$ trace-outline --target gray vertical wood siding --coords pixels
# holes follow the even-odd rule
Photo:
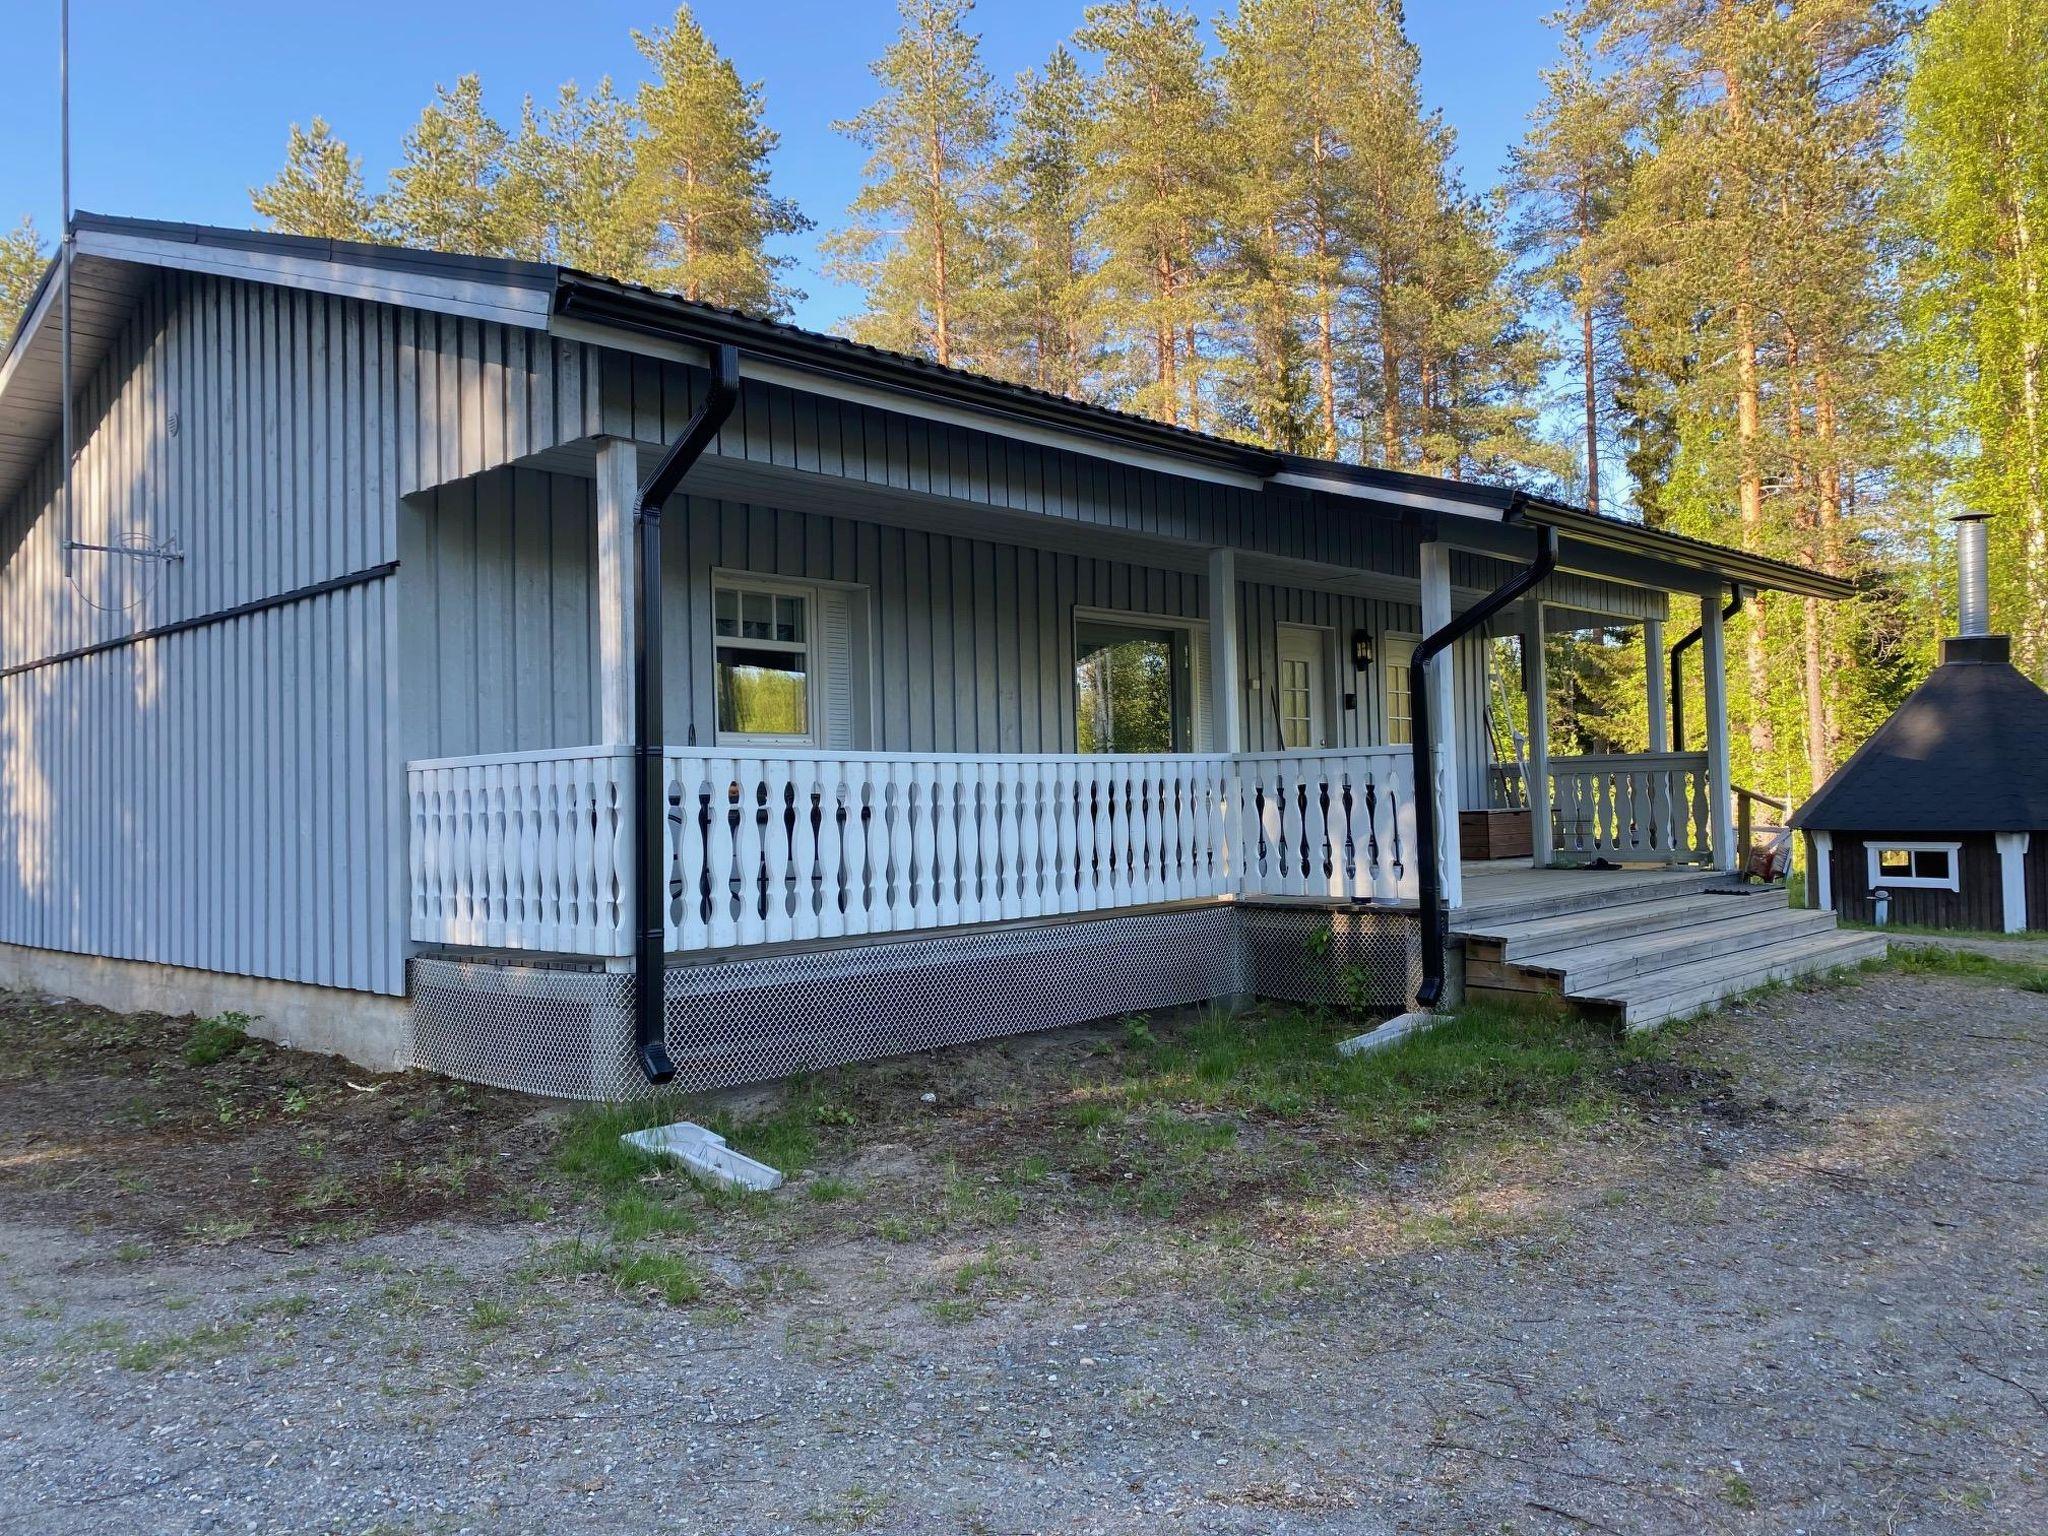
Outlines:
[[[868,597],[875,750],[1026,753],[1075,751],[1073,617],[1077,607],[1206,620],[1211,612],[1205,579],[1190,573],[756,505],[685,496],[671,506],[666,527],[665,704],[674,741],[715,739],[707,602],[714,570],[860,585]],[[412,757],[537,749],[595,740],[594,488],[585,478],[507,469],[412,499],[403,524],[400,617],[406,752]],[[1250,750],[1277,750],[1269,702],[1277,685],[1276,625],[1315,624],[1335,632],[1338,688],[1358,687],[1360,710],[1335,715],[1338,745],[1377,744],[1383,733],[1377,671],[1354,678],[1348,665],[1350,631],[1364,627],[1376,638],[1420,628],[1418,606],[1241,581],[1238,595],[1246,688],[1244,714]],[[1484,640],[1472,639],[1457,649],[1459,725],[1467,796],[1484,792]]]
[[[276,608],[0,678],[0,941],[386,993],[403,992],[402,752],[398,734],[395,584],[377,580]],[[0,667],[13,667],[377,567],[397,558],[399,500],[408,490],[587,434],[596,419],[584,348],[516,329],[223,278],[167,273],[154,277],[105,361],[79,388],[72,537],[95,543],[176,537],[186,557],[167,566],[81,551],[72,583],[63,575],[56,447],[0,515]]]

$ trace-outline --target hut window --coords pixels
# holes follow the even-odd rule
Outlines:
[[[1871,843],[1867,845],[1868,877],[1871,888],[1921,888],[1959,891],[1958,860],[1960,844],[1955,842],[1912,842]]]

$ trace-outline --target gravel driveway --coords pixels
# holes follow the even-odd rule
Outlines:
[[[226,1230],[163,1242],[139,1209],[94,1222],[39,1219],[48,1203],[0,1200],[0,1530],[32,1532],[1579,1532],[2039,1532],[2048,1528],[2048,995],[1954,977],[1879,973],[1825,990],[1772,993],[1686,1029],[1682,1058],[1729,1073],[1735,1093],[1651,1109],[1635,1122],[1449,1149],[1425,1166],[1357,1166],[1275,1215],[1301,1242],[1248,1241],[1112,1216],[1020,1227],[996,1242],[837,1236],[790,1256],[764,1237],[705,1235],[706,1261],[743,1303],[670,1308],[535,1276],[535,1255],[573,1235],[574,1220],[448,1211],[307,1244]],[[868,1147],[855,1174],[885,1189],[901,1149]]]

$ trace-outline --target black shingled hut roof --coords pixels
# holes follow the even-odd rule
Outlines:
[[[2010,664],[2003,636],[1949,640],[1942,663],[1875,734],[1796,811],[1792,824],[1805,830],[1878,833],[2027,831],[2048,829],[2048,694]]]

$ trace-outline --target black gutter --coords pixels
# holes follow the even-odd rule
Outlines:
[[[634,743],[637,766],[634,872],[637,924],[634,966],[635,1041],[638,1063],[650,1083],[663,1084],[674,1078],[675,1069],[666,1047],[665,994],[665,914],[669,900],[668,807],[661,669],[663,623],[662,572],[663,508],[689,469],[709,446],[739,401],[739,356],[736,347],[720,344],[713,352],[713,377],[710,391],[638,492],[635,513],[637,544],[634,579],[636,609]]]
[[[1422,945],[1422,978],[1414,999],[1419,1009],[1430,1012],[1440,1003],[1445,983],[1446,926],[1437,835],[1439,812],[1434,764],[1434,727],[1429,708],[1430,684],[1426,665],[1455,642],[1537,587],[1556,569],[1559,556],[1559,535],[1554,527],[1539,528],[1535,562],[1417,644],[1410,666],[1417,683],[1411,697],[1417,852],[1420,860],[1418,883]],[[1503,523],[1514,522],[1521,514],[1520,502],[1514,502],[1503,512]]]
[[[1704,630],[1703,625],[1695,627],[1672,646],[1669,655],[1669,709],[1672,752],[1684,752],[1684,714],[1682,680],[1682,659],[1684,651],[1702,639]],[[1743,608],[1743,588],[1738,582],[1732,588],[1732,600],[1721,610],[1724,623],[1738,615]]]

